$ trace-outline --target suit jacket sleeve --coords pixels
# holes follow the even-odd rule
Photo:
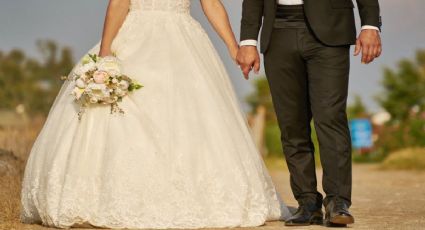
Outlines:
[[[380,12],[380,8],[378,0],[357,0],[357,3],[361,20],[361,25],[364,26],[366,25],[375,26],[381,29],[382,24],[381,21]]]
[[[240,39],[241,41],[246,40],[258,40],[258,37],[259,33],[262,23],[264,0],[244,0],[243,3],[242,9],[241,32]]]

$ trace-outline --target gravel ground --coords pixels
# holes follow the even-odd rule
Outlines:
[[[386,171],[378,170],[376,165],[355,165],[353,169],[354,180],[353,195],[353,205],[351,210],[356,219],[356,223],[348,228],[353,229],[366,229],[370,230],[387,229],[398,229],[402,230],[419,229],[425,229],[425,172],[409,171]],[[289,206],[296,206],[296,203],[292,196],[289,186],[289,176],[287,172],[283,171],[275,171],[271,172],[277,187],[283,198]],[[245,228],[244,230],[251,229],[266,230],[289,229],[327,229],[323,226],[303,227],[285,227],[282,222],[270,222],[264,226],[256,228]],[[0,229],[33,230],[42,230],[49,229],[40,226],[28,225],[23,225],[18,223],[0,224]],[[321,177],[320,169],[317,174]]]
[[[353,203],[351,211],[355,218],[356,223],[348,227],[352,229],[368,229],[372,230],[385,229],[393,229],[408,230],[425,229],[425,172],[409,171],[384,171],[380,170],[374,165],[354,165],[353,170]],[[284,199],[290,206],[296,206],[296,202],[293,198],[289,186],[289,177],[287,173],[283,171],[276,172],[271,172],[278,190],[281,192]],[[263,228],[272,229],[278,229],[285,228],[284,224],[278,223],[273,223]],[[314,227],[296,228],[299,229],[325,229],[325,227],[318,226]],[[320,169],[317,176],[321,177]]]

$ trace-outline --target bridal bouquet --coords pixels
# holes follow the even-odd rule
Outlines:
[[[88,54],[90,55],[85,56],[76,68],[73,74],[69,77],[65,77],[66,80],[71,80],[74,84],[72,94],[71,94],[80,107],[80,111],[78,113],[79,120],[81,120],[83,114],[88,107],[95,104],[110,105],[111,109],[111,114],[116,112],[121,113],[125,112],[119,107],[118,103],[132,91],[142,88],[143,86],[139,84],[129,77],[123,74],[120,61],[115,57],[111,56],[105,57],[100,57],[97,55]]]

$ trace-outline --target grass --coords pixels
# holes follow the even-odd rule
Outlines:
[[[382,170],[383,169],[402,170],[425,170],[425,148],[407,148],[395,152],[390,154],[389,155],[383,162],[381,165]]]
[[[0,229],[5,227],[6,225],[10,225],[19,221],[18,219],[20,211],[20,202],[21,176],[0,176],[0,183],[2,187],[0,191]]]
[[[354,150],[352,155],[352,159],[354,163],[379,163],[383,162],[387,155],[382,152],[384,151],[373,151],[368,153],[364,153],[362,154],[355,150]]]
[[[24,170],[25,162],[35,139],[44,121],[43,119],[35,119],[28,126],[12,127],[0,127],[0,197],[0,229],[25,229],[27,228],[19,223],[20,205],[21,182]]]
[[[264,158],[265,163],[269,171],[274,171],[280,170],[287,169],[287,165],[283,155],[283,153],[281,157],[275,156],[269,156]]]

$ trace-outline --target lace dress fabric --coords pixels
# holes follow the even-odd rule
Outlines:
[[[287,207],[281,202],[269,175],[255,146],[226,71],[210,40],[198,22],[189,15],[190,0],[132,0],[130,11],[112,46],[113,50],[122,61],[125,73],[141,83],[146,87],[123,99],[121,106],[125,111],[124,115],[110,115],[108,107],[99,106],[88,109],[82,120],[78,122],[77,109],[70,95],[73,86],[73,82],[65,82],[50,111],[47,120],[32,149],[27,164],[23,182],[21,220],[26,223],[37,223],[52,227],[67,228],[83,224],[96,227],[117,228],[141,228],[145,229],[259,226],[267,220],[285,219],[289,214]],[[100,49],[98,44],[87,53],[97,53]]]

